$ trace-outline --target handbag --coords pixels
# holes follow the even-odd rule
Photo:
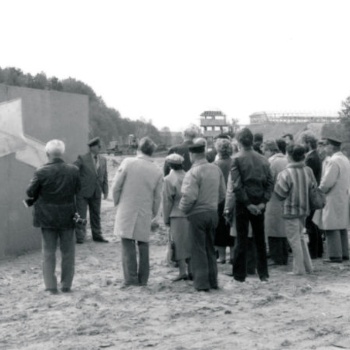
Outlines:
[[[310,207],[311,211],[315,210],[322,209],[325,207],[326,201],[326,197],[324,193],[317,187],[316,186],[312,186],[309,193],[309,199]]]

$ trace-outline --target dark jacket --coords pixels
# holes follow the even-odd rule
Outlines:
[[[231,157],[226,157],[228,158],[221,158],[215,161],[214,164],[216,164],[221,170],[223,174],[225,181],[225,185],[227,185],[227,183],[230,171],[232,167],[232,164],[233,162]]]
[[[312,150],[311,152],[307,154],[305,161],[305,165],[311,168],[312,170],[318,185],[320,184],[322,172],[322,162],[317,151],[316,150]]]
[[[80,185],[79,172],[76,166],[67,164],[61,159],[57,158],[41,167],[36,170],[27,190],[27,196],[34,199],[34,227],[62,229],[73,228],[74,224],[73,218],[76,211],[75,204],[75,195],[80,191]]]
[[[79,195],[85,198],[89,198],[95,195],[97,197],[101,197],[101,193],[108,196],[108,184],[107,163],[105,158],[99,155],[99,166],[97,170],[92,157],[91,153],[87,153],[87,154],[79,156],[77,160],[73,163],[79,168],[80,179],[81,183],[81,190]]]
[[[190,168],[191,168],[192,164],[190,160],[189,151],[189,146],[193,144],[193,142],[189,140],[188,141],[184,141],[182,144],[171,147],[169,151],[168,150],[168,155],[175,153],[180,155],[184,157],[183,168],[186,173]],[[163,168],[164,176],[168,175],[170,172],[170,168],[166,161]]]
[[[255,151],[251,149],[249,150],[242,150],[234,156],[231,171],[231,178],[233,182],[233,191],[236,196],[236,201],[245,205],[254,204],[266,203],[270,200],[274,185],[272,174],[270,170],[270,164],[266,158]]]

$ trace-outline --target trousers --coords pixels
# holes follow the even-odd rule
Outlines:
[[[349,259],[349,252],[348,233],[346,229],[342,229],[344,230],[326,230],[325,232],[326,236],[327,248],[327,252],[328,256],[331,260],[335,258],[347,260]]]
[[[236,280],[244,281],[247,275],[247,261],[248,237],[249,223],[251,223],[254,243],[255,243],[256,253],[257,271],[260,279],[269,277],[267,264],[266,247],[264,228],[264,213],[257,215],[251,214],[247,208],[242,204],[237,204],[236,217],[236,223],[237,235],[236,244],[234,249],[233,268],[233,275]]]
[[[306,226],[306,231],[309,237],[309,245],[308,243],[309,251],[310,255],[312,259],[322,258],[323,252],[323,244],[321,231],[318,227],[312,220],[314,214],[313,210],[308,217],[306,219],[305,228]]]
[[[102,237],[101,226],[100,214],[101,208],[101,197],[94,194],[91,198],[86,198],[81,196],[77,196],[76,204],[78,213],[82,219],[86,219],[87,215],[87,210],[89,207],[90,223],[92,234],[92,236],[94,239]],[[80,225],[76,227],[76,237],[78,241],[83,241],[86,237],[86,225]]]
[[[56,253],[58,241],[60,242],[61,260],[61,284],[62,288],[71,288],[74,275],[75,253],[75,244],[74,229],[66,229],[58,230],[56,229],[42,228],[42,238],[43,268],[43,276],[46,289],[55,290],[57,289],[57,281],[55,273],[56,263]]]
[[[122,247],[122,263],[125,285],[147,285],[149,277],[149,243],[123,238],[121,239]],[[137,265],[137,261],[136,244],[138,248],[139,263]]]
[[[191,246],[191,264],[193,276],[194,286],[197,290],[204,290],[212,288],[214,289],[218,288],[216,254],[214,245],[215,237],[215,231],[218,224],[218,215],[216,211],[209,211],[191,215],[188,218],[190,224]]]
[[[293,256],[293,270],[294,274],[305,274],[305,272],[312,272],[313,268],[307,245],[304,238],[303,233],[305,218],[304,217],[300,218],[293,218],[285,219],[285,223],[286,235],[289,243],[292,250]]]
[[[268,237],[268,241],[270,257],[276,265],[287,265],[288,263],[288,251],[289,247],[288,243],[287,238],[283,237]]]

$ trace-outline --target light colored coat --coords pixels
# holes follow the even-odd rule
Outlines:
[[[266,204],[265,217],[264,226],[265,224],[265,232],[268,237],[286,237],[285,232],[285,223],[283,217],[283,203],[279,200],[273,191],[270,201]],[[288,163],[287,157],[281,153],[277,153],[269,158],[270,168],[272,174],[274,185],[276,182],[277,176],[281,171],[285,169]]]
[[[186,174],[184,170],[171,170],[169,175],[164,178],[163,195],[163,200],[162,204],[163,210],[163,219],[165,224],[170,224],[170,217],[187,217],[178,207],[180,202],[181,196],[181,188],[183,180]]]
[[[162,186],[162,173],[148,156],[141,154],[134,158],[127,158],[123,160],[113,180],[112,190],[114,203],[117,208],[115,222],[114,233],[120,237],[144,242],[148,242],[151,230],[151,221],[157,214],[160,206]]]
[[[224,177],[219,167],[213,164],[208,163],[207,159],[202,159],[193,163],[191,168],[185,175],[181,189],[182,197],[180,201],[179,207],[183,212],[189,216],[209,211],[213,211],[217,212],[218,204],[225,199],[226,187]]]
[[[314,223],[321,229],[326,230],[338,230],[347,228],[349,223],[349,199],[350,177],[350,164],[348,159],[342,152],[337,152],[328,159],[326,164],[319,188],[326,194],[326,204],[324,208],[315,212],[313,219]]]

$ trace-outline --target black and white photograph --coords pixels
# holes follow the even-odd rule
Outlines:
[[[2,0],[0,8],[0,350],[234,350],[325,350],[350,349],[350,266],[349,253],[350,209],[350,2],[346,0],[70,0]]]

